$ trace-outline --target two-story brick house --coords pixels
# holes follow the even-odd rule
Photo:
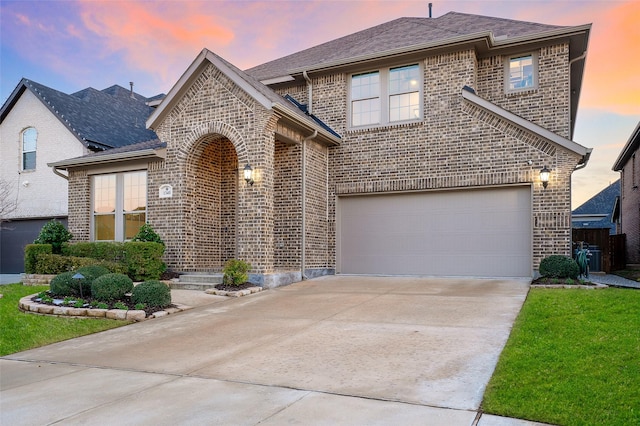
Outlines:
[[[205,48],[146,122],[165,145],[152,150],[130,150],[102,164],[96,155],[56,162],[53,166],[70,171],[69,227],[79,240],[102,240],[103,205],[124,205],[129,196],[123,182],[129,172],[146,176],[147,219],[167,243],[166,260],[170,268],[184,272],[220,271],[226,259],[236,257],[252,263],[253,280],[269,287],[325,273],[457,276],[532,276],[542,258],[551,254],[571,254],[571,174],[587,164],[591,150],[572,141],[590,26],[562,27],[450,12],[438,18],[402,18],[242,71]],[[108,221],[124,227],[126,208],[107,209]],[[115,199],[105,201],[101,195],[109,185],[117,186]],[[550,170],[548,182],[541,183],[541,169]]]

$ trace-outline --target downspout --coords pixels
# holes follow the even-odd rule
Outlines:
[[[56,166],[53,166],[52,169],[54,173],[55,174],[63,178],[68,181],[69,177],[63,174],[58,170]]]
[[[314,129],[314,133],[309,136],[304,138],[302,142],[301,153],[302,158],[301,165],[301,207],[302,212],[301,229],[301,277],[303,280],[308,279],[305,275],[305,269],[306,259],[305,255],[306,239],[306,142],[313,139],[318,136],[318,131]]]
[[[308,77],[307,70],[303,71],[303,76],[307,83],[308,99],[307,110],[309,115],[313,114],[312,113],[312,82],[309,76]]]
[[[585,50],[582,55],[575,58],[569,61],[568,67],[569,69],[569,89],[570,93],[569,94],[571,100],[571,66],[576,62],[580,60],[584,60],[586,57],[587,51]],[[571,105],[568,112],[569,117],[568,122],[570,127],[569,130],[571,130]],[[573,139],[573,135],[571,133],[571,139]],[[577,104],[576,107],[577,109]]]

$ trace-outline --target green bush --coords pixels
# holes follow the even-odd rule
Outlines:
[[[82,274],[86,278],[92,281],[101,276],[110,273],[109,269],[103,266],[95,264],[90,265],[82,267],[77,269],[76,272]]]
[[[162,260],[162,256],[164,252],[164,247],[162,244],[153,242],[128,242],[124,244],[125,254],[125,262],[128,269],[127,274],[135,281],[158,280],[167,267]]]
[[[136,234],[132,240],[134,242],[154,242],[162,244],[164,247],[164,243],[161,238],[150,225],[145,223],[141,227],[137,234]]]
[[[82,257],[68,256],[42,253],[37,256],[35,267],[33,273],[42,274],[59,274],[64,272],[76,270],[83,267],[95,265],[99,265],[108,269],[108,272],[117,273],[126,273],[127,269],[125,265],[111,262]]]
[[[112,262],[123,262],[125,258],[125,254],[124,243],[118,242],[79,242],[63,246],[63,254],[69,256],[85,257]]]
[[[248,272],[251,268],[250,264],[244,261],[235,259],[229,259],[225,264],[223,271],[224,275],[223,278],[223,283],[229,285],[238,286],[244,283],[248,280]]]
[[[539,267],[539,273],[544,277],[564,279],[566,278],[577,279],[579,272],[579,268],[575,260],[569,257],[560,255],[551,255],[542,260]]]
[[[30,274],[41,273],[43,272],[37,272],[36,264],[38,259],[38,256],[42,254],[52,254],[52,248],[51,244],[30,244],[25,247],[25,256],[24,260],[25,266],[25,273]]]
[[[162,282],[153,280],[142,283],[134,287],[132,291],[131,301],[135,304],[145,304],[149,307],[165,307],[171,305],[171,294],[169,286]]]
[[[107,302],[121,299],[127,293],[132,291],[133,287],[133,282],[127,275],[114,273],[106,273],[94,279],[91,285],[91,291],[92,297],[102,302]]]
[[[75,296],[88,297],[91,293],[91,281],[87,279],[77,279],[71,278],[76,274],[72,270],[58,275],[51,280],[50,287],[51,293],[57,296]]]
[[[56,254],[61,254],[63,244],[69,241],[73,236],[62,223],[54,219],[52,219],[43,226],[38,237],[34,242],[34,244],[51,244],[53,253]]]

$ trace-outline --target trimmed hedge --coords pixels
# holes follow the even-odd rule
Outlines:
[[[539,273],[544,277],[564,279],[565,278],[577,279],[579,274],[579,267],[575,260],[569,257],[560,255],[551,255],[542,260],[539,267]]]
[[[91,283],[91,293],[93,298],[103,302],[108,302],[120,299],[127,293],[132,291],[133,287],[133,282],[127,275],[121,274],[113,274],[109,273],[98,277]]]
[[[28,244],[25,248],[25,255],[24,259],[25,267],[25,273],[29,274],[33,274],[38,273],[44,274],[46,272],[38,272],[37,266],[38,256],[44,254],[49,255],[53,253],[51,244]]]
[[[73,271],[83,267],[98,265],[108,269],[108,272],[119,273],[124,273],[128,271],[125,265],[112,262],[104,261],[83,257],[67,256],[43,253],[37,255],[33,272],[26,273],[47,274],[58,274],[69,271]],[[25,265],[25,272],[27,270]]]
[[[132,291],[131,301],[135,304],[141,303],[145,304],[149,307],[165,307],[171,305],[171,294],[169,286],[162,282],[153,280],[142,283],[134,287]]]

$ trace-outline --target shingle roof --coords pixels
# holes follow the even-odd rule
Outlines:
[[[383,52],[403,49],[428,43],[435,43],[463,36],[468,36],[484,32],[491,32],[495,38],[502,40],[570,27],[564,27],[454,12],[450,12],[440,17],[431,18],[404,17],[375,26],[266,63],[246,70],[250,74],[261,81],[290,74],[292,70],[314,68],[322,65],[356,58],[376,52]]]
[[[595,195],[580,206],[572,211],[572,227],[581,229],[588,228],[609,228],[611,233],[615,233],[616,226],[613,220],[614,207],[616,206],[616,202],[620,195],[620,181],[619,179]],[[598,215],[606,215],[603,217],[597,218]]]
[[[67,94],[32,81],[23,78],[19,84],[0,111],[0,117],[2,121],[23,92],[28,89],[81,141],[88,147],[92,149],[106,149],[123,146],[138,142],[156,139],[156,135],[152,130],[148,130],[145,125],[146,120],[152,112],[152,108],[145,104],[152,98],[147,98],[134,92],[132,97],[131,91],[117,85],[101,90],[87,88],[72,94]]]

